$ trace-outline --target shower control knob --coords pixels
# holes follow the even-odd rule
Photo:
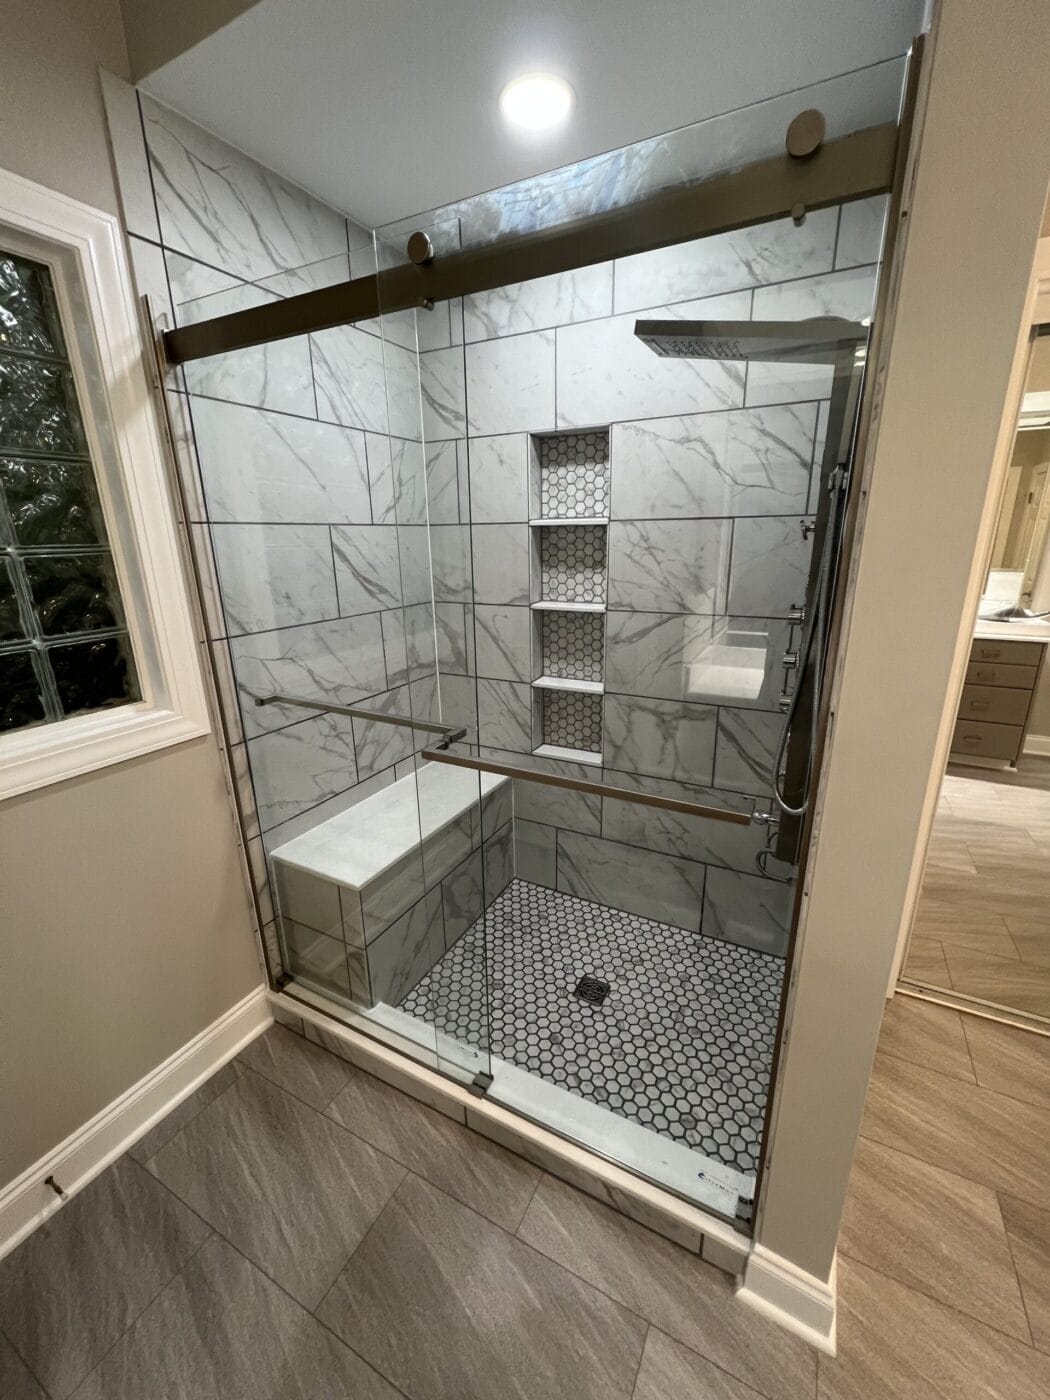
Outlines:
[[[801,624],[805,622],[806,614],[805,604],[793,603],[789,607],[788,618],[789,622]]]
[[[784,654],[783,661],[784,667],[788,669],[794,669],[798,667],[799,663],[799,651],[789,651]]]

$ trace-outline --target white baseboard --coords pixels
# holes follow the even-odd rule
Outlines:
[[[836,1343],[836,1268],[834,1264],[827,1282],[805,1272],[756,1242],[747,1260],[743,1278],[735,1293],[738,1299],[827,1354],[834,1355]]]
[[[1023,753],[1040,756],[1050,756],[1050,736],[1030,734],[1026,736]]]
[[[0,1258],[2,1258],[216,1071],[273,1022],[266,988],[261,985],[0,1191]],[[52,1175],[66,1194],[62,1199],[44,1182]]]

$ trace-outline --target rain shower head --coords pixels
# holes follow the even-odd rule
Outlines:
[[[841,318],[829,317],[800,321],[734,321],[640,320],[636,322],[634,334],[659,356],[670,358],[813,363],[834,363],[844,352],[853,350],[867,339],[868,327]]]

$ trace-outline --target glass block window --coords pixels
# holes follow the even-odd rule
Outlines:
[[[131,647],[50,273],[46,266],[0,251],[0,730],[8,731],[140,699]]]

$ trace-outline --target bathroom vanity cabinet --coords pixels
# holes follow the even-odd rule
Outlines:
[[[1034,695],[1050,642],[1050,627],[1039,624],[1000,624],[978,629],[972,644],[951,747],[951,761],[981,766],[1014,767],[1023,752]]]

